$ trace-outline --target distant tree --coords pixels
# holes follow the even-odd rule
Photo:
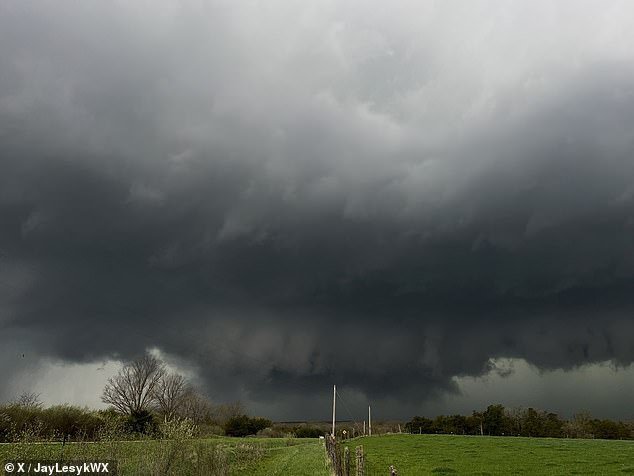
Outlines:
[[[225,424],[225,431],[227,436],[232,436],[241,437],[250,435],[254,435],[259,431],[271,426],[273,424],[270,420],[262,418],[252,418],[245,415],[238,415],[230,418]]]
[[[475,412],[469,416],[465,416],[465,434],[474,435],[480,434],[482,419],[479,417],[475,416]]]
[[[183,396],[183,401],[178,411],[178,416],[188,418],[198,424],[212,420],[215,420],[214,415],[216,411],[215,407],[207,397],[200,393],[189,387]]]
[[[228,419],[242,415],[243,415],[245,411],[245,407],[243,403],[239,401],[235,401],[222,405],[218,408],[221,418]]]
[[[506,409],[500,404],[488,406],[486,410],[481,412],[473,411],[471,416],[464,417],[459,415],[447,416],[438,416],[433,420],[417,416],[405,425],[406,430],[412,433],[434,433],[475,434],[504,435],[559,438],[563,437],[580,438],[634,439],[634,422],[627,422],[593,418],[588,412],[582,412],[575,415],[568,421],[561,420],[556,413],[531,408],[525,409],[521,407],[513,409]]]
[[[157,410],[169,421],[179,414],[185,405],[189,396],[193,391],[184,377],[179,374],[174,373],[167,374],[160,378],[155,387],[153,392],[154,402]]]
[[[14,405],[29,410],[34,410],[41,409],[43,404],[40,399],[40,394],[32,392],[24,392],[12,402],[10,402]]]
[[[627,424],[619,421],[615,421],[604,419],[593,419],[590,423],[595,438],[610,439],[624,439],[632,437],[630,429]]]
[[[476,434],[484,435],[484,413],[482,412],[478,412],[474,411],[473,410],[471,418],[470,416],[470,421],[476,428]]]
[[[163,361],[147,353],[142,357],[127,364],[120,370],[117,376],[110,378],[103,391],[102,401],[113,406],[118,410],[130,416],[139,415],[145,417],[150,405],[154,403],[156,398],[156,390],[165,373],[165,367]]]
[[[483,429],[485,434],[496,435],[509,434],[510,426],[506,416],[504,406],[500,404],[489,405],[486,410],[482,415],[483,421]]]
[[[415,416],[411,421],[405,424],[405,431],[412,433],[419,433],[426,434],[435,433],[434,426],[434,421],[428,418],[419,416]]]
[[[295,436],[298,438],[317,438],[324,435],[324,431],[317,427],[307,426],[301,426],[295,429]]]
[[[576,414],[563,426],[563,430],[567,436],[575,438],[592,438],[594,437],[591,413],[584,411]]]
[[[524,432],[525,436],[533,437],[537,437],[544,436],[544,423],[544,419],[542,414],[531,407],[530,407],[525,411],[524,422]]]
[[[476,425],[474,425],[470,418],[457,414],[449,416],[441,415],[436,417],[433,421],[425,418],[416,417],[406,425],[406,430],[410,430],[414,433],[431,433],[454,434],[474,434]]]
[[[212,419],[220,425],[224,426],[229,419],[236,417],[241,416],[245,414],[245,408],[243,403],[238,401],[229,403],[214,405],[212,407]]]
[[[447,417],[445,423],[445,433],[454,434],[466,434],[466,424],[467,422],[465,417],[461,415],[453,415]]]
[[[524,418],[526,411],[521,407],[515,407],[517,408],[506,409],[505,414],[510,426],[510,433],[517,436],[525,434],[523,433],[524,427]]]
[[[548,413],[544,412],[545,414],[544,430],[545,436],[550,437],[559,437],[563,436],[563,430],[564,422],[559,418],[557,414],[550,412]]]

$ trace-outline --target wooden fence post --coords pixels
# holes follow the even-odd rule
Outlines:
[[[333,470],[336,476],[343,476],[343,471],[341,458],[339,453],[339,449],[335,438],[329,435],[325,436],[326,442],[326,446],[327,452],[332,464]]]
[[[346,446],[344,449],[343,473],[343,476],[350,476],[350,455],[349,448]]]
[[[357,446],[356,449],[357,472],[357,476],[365,476],[364,465],[364,459],[363,446]]]

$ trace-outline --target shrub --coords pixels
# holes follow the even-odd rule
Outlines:
[[[324,435],[324,433],[321,429],[316,427],[303,426],[298,428],[295,432],[295,436],[298,438],[317,438]]]
[[[137,411],[133,411],[127,418],[127,431],[131,433],[146,434],[152,434],[156,432],[158,428],[158,426],[153,414],[147,410],[141,410]]]
[[[87,409],[69,405],[57,405],[48,408],[41,411],[40,417],[43,423],[45,435],[49,438],[59,437],[65,439],[67,438],[75,440],[84,439],[95,439],[103,422],[96,412],[92,412]]]
[[[235,416],[228,419],[225,425],[225,432],[227,436],[233,436],[240,437],[257,434],[259,431],[271,426],[272,422],[269,420],[262,418],[252,418],[245,415],[238,416]]]

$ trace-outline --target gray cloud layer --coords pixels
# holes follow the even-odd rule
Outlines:
[[[626,2],[537,4],[485,2],[450,5],[422,2],[377,5],[331,2],[161,2],[146,5],[7,1],[0,6],[0,340],[73,362],[131,356],[152,345],[192,363],[217,398],[242,398],[259,404],[297,402],[337,381],[380,401],[398,388],[409,403],[455,390],[454,376],[479,375],[489,370],[491,357],[519,357],[544,369],[569,369],[584,363],[612,360],[624,365],[634,362],[634,240],[634,93],[633,10]]]

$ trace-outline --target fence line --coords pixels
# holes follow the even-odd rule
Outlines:
[[[327,454],[332,467],[333,472],[335,476],[352,476],[352,468],[351,464],[350,451],[347,446],[342,449],[341,446],[333,436],[327,435],[325,438],[325,445]],[[353,476],[366,476],[365,469],[365,458],[362,446],[356,446],[356,474]]]

